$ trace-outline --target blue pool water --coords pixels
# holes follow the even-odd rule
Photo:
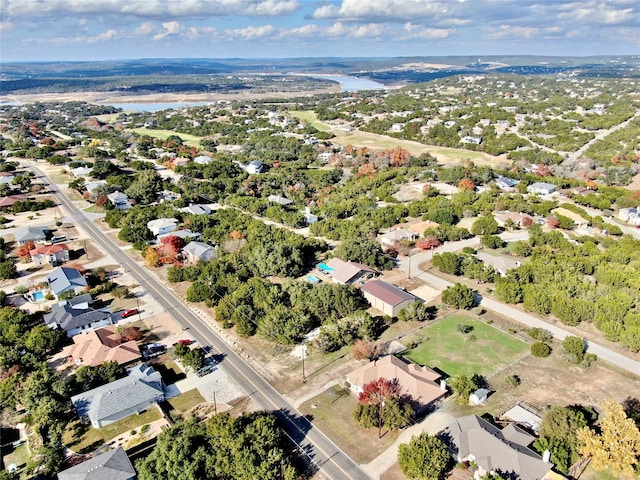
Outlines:
[[[35,291],[37,292],[33,292],[32,295],[33,301],[40,301],[45,299],[45,296],[43,292],[41,291]]]
[[[333,268],[330,267],[324,263],[320,263],[316,266],[321,270],[328,271],[333,271]]]
[[[313,275],[309,275],[308,274],[307,279],[310,283],[315,284],[319,283],[321,280],[315,276]]]

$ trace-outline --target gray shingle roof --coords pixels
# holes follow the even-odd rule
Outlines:
[[[162,398],[164,393],[161,374],[148,365],[142,363],[131,370],[128,376],[110,383],[74,396],[71,399],[79,416],[88,415],[92,421],[99,421],[113,416],[119,413],[124,412],[146,402]]]
[[[217,257],[215,250],[212,246],[202,242],[195,241],[191,241],[183,248],[183,252],[189,253],[193,258],[200,260],[209,260]]]
[[[551,463],[545,463],[538,454],[527,447],[535,439],[523,430],[513,425],[501,430],[475,414],[470,416],[458,418],[445,429],[444,433],[457,451],[458,458],[466,459],[470,453],[475,457],[475,462],[486,471],[507,472],[512,473],[524,480],[540,480],[554,467]]]
[[[18,243],[22,243],[26,242],[30,240],[37,241],[42,241],[46,239],[46,236],[49,231],[48,227],[42,226],[30,226],[28,227],[17,228],[14,232],[15,239]]]
[[[47,325],[56,326],[65,331],[68,331],[98,322],[111,316],[111,313],[87,308],[75,308],[71,305],[67,304],[56,304],[51,309],[50,313],[44,315],[44,320]]]
[[[129,480],[137,474],[122,447],[117,449],[98,455],[80,464],[58,473],[58,480]]]
[[[80,271],[76,269],[67,267],[58,267],[47,276],[47,281],[52,292],[56,295],[75,287],[85,287],[88,285],[86,280]]]

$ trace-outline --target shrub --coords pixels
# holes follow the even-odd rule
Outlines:
[[[551,347],[545,343],[541,342],[536,342],[531,345],[531,355],[538,358],[545,358],[549,356],[551,352]]]
[[[529,336],[534,340],[541,342],[546,343],[550,342],[553,338],[553,333],[548,330],[541,328],[533,328],[528,331]]]
[[[476,250],[472,247],[471,247],[468,246],[463,248],[462,252],[466,254],[472,255],[476,253]]]
[[[521,384],[521,379],[516,375],[510,375],[506,377],[505,376],[504,382],[506,386],[514,388]]]
[[[474,330],[473,326],[465,324],[457,324],[456,329],[459,333],[465,334],[469,333]]]

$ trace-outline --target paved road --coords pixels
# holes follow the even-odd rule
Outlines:
[[[57,192],[58,198],[71,216],[74,224],[84,230],[105,252],[113,257],[115,261],[128,271],[184,330],[188,329],[191,336],[202,345],[211,345],[213,350],[224,355],[224,359],[220,366],[247,394],[262,409],[274,411],[282,422],[288,435],[300,445],[307,455],[323,472],[326,476],[334,480],[351,479],[371,479],[364,471],[319,430],[315,427],[289,403],[245,361],[219,337],[206,321],[198,316],[187,307],[153,275],[137,263],[117,246],[76,207],[64,193]],[[42,172],[32,164],[30,166],[50,184],[54,183]]]

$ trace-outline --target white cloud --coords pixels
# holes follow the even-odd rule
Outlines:
[[[490,32],[488,36],[491,39],[500,39],[513,37],[518,38],[530,38],[536,34],[540,30],[536,27],[518,26],[514,26],[510,25],[502,24],[497,29]]]
[[[322,6],[315,10],[313,17],[317,19],[336,19],[357,21],[380,20],[406,20],[418,18],[431,17],[446,12],[450,2],[444,2],[432,0],[343,0],[339,8],[331,5]]]
[[[10,18],[19,17],[34,17],[54,15],[72,16],[81,15],[120,15],[124,14],[136,17],[165,18],[184,18],[188,17],[205,18],[228,15],[249,16],[276,16],[292,13],[301,7],[299,0],[45,0],[6,0],[5,14]]]
[[[11,22],[7,21],[0,21],[0,32],[6,32],[11,30],[14,29],[15,25]]]
[[[111,40],[115,39],[119,36],[119,32],[114,29],[110,29],[97,35],[86,38],[86,43],[94,43]]]
[[[157,31],[158,27],[154,23],[150,22],[144,22],[135,29],[133,33],[137,36],[147,36],[156,31]]]
[[[163,22],[162,25],[164,31],[158,33],[153,36],[153,40],[161,40],[169,36],[175,35],[179,34],[182,28],[181,24],[176,21],[172,21],[168,22]]]
[[[256,27],[252,26],[248,26],[243,28],[228,30],[227,29],[224,33],[227,37],[238,38],[245,40],[252,40],[272,36],[276,33],[276,29],[271,25],[265,25]]]

